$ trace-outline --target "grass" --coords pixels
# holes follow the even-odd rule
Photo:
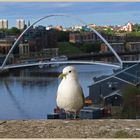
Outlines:
[[[116,132],[114,137],[117,138],[128,138],[133,137],[127,133],[129,132],[126,132],[121,130]]]

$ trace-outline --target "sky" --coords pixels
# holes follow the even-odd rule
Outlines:
[[[10,27],[15,26],[16,26],[16,19],[25,19],[26,23],[27,23],[29,19],[31,24],[32,23],[38,19],[44,16],[52,14],[64,14],[73,15],[81,19],[88,24],[105,25],[124,25],[129,21],[135,23],[140,23],[140,2],[0,2],[0,19],[7,19]],[[80,25],[81,23],[80,21],[70,17],[52,17],[46,19],[39,23],[46,26],[51,24],[55,26],[60,24],[64,26],[70,26],[78,24]]]

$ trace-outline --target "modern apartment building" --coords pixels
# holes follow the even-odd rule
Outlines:
[[[0,19],[0,29],[8,29],[8,20],[4,19]]]
[[[16,27],[21,30],[24,29],[25,25],[25,20],[23,19],[17,19],[16,22]]]

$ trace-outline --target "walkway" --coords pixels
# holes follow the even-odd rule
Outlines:
[[[59,61],[55,62],[51,61],[46,61],[48,62],[33,62],[27,63],[17,64],[7,65],[3,68],[6,69],[10,69],[21,68],[28,67],[39,66],[40,68],[44,66],[45,65],[60,64],[87,64],[96,65],[94,64],[103,65],[110,66],[119,68],[120,66],[116,64],[117,65],[113,64],[109,64],[101,62],[87,61]],[[2,69],[1,66],[0,69]]]

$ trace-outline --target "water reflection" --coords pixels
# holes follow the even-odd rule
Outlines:
[[[14,106],[16,107],[19,112],[20,110],[20,114],[22,114],[24,118],[31,119],[24,109],[22,107],[20,104],[20,103],[16,98],[14,95],[14,92],[13,94],[10,88],[8,83],[6,83],[8,82],[4,80],[4,84],[8,94],[9,94],[9,96],[13,102]]]
[[[9,76],[1,78],[0,83],[0,119],[7,119],[46,119],[47,115],[47,113],[51,113],[56,105],[56,94],[58,85],[60,81],[61,80],[57,78],[59,74],[65,66],[59,66],[61,67],[53,68],[43,68],[41,69],[37,67],[32,68],[28,69],[19,69],[10,71],[10,72]],[[93,77],[98,76],[103,74],[108,75],[112,73],[112,69],[111,67],[95,65],[75,65],[75,66],[78,71],[80,84],[81,84],[84,92],[85,96],[88,96],[88,86],[93,83]]]

